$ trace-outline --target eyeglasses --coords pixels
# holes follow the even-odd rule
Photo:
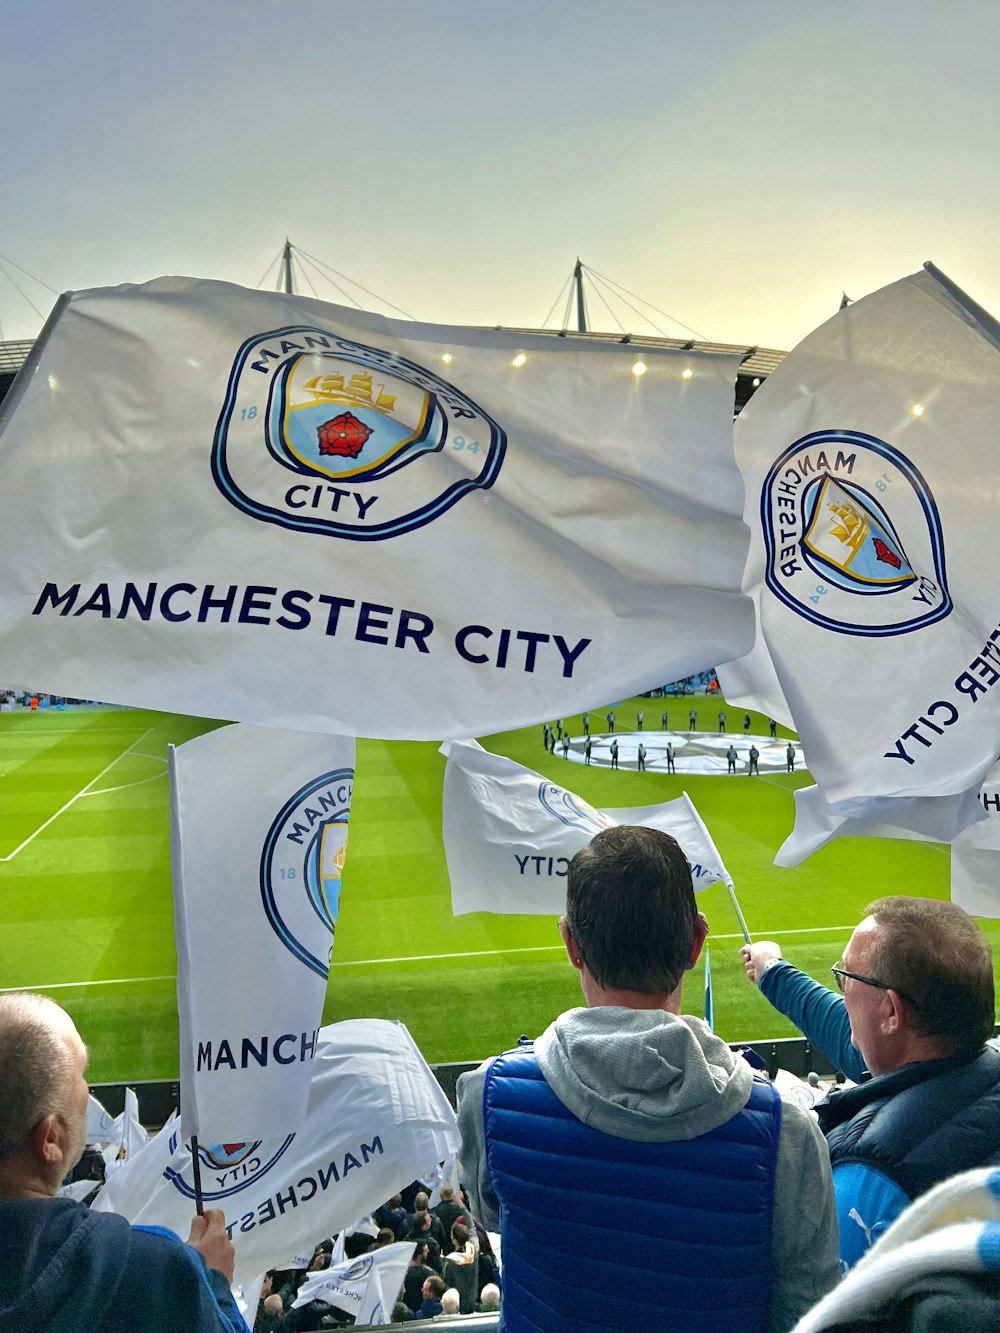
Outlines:
[[[898,988],[870,977],[866,977],[843,968],[841,962],[831,968],[838,990],[843,994],[845,989],[844,984],[844,979],[849,978],[870,986],[887,991],[893,990],[908,1004],[914,1009],[918,1007],[916,1001],[910,996]]]

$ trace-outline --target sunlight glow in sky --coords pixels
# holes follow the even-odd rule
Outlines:
[[[5,12],[0,89],[5,138],[0,254],[58,291],[188,273],[256,286],[285,239],[422,320],[537,327],[555,304],[551,327],[562,323],[566,281],[577,258],[681,322],[595,294],[588,298],[591,327],[787,348],[836,311],[843,291],[856,298],[933,261],[980,303],[1000,315],[997,51],[1000,4],[978,0],[947,7],[931,0],[682,4],[667,0],[506,0],[369,0],[364,6],[333,0],[180,0],[168,5],[16,0]],[[0,259],[0,338],[33,337],[51,298],[46,288]],[[315,295],[337,303],[344,299],[314,271]],[[368,308],[386,308],[348,287]]]

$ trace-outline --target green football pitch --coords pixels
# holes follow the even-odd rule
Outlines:
[[[213,728],[204,720],[143,711],[81,708],[0,715],[0,988],[46,990],[71,1012],[90,1047],[92,1082],[172,1078],[178,1073],[166,749]],[[575,974],[564,956],[553,917],[453,916],[441,836],[441,784],[445,762],[434,744],[359,741],[349,849],[324,1020],[366,1016],[401,1018],[431,1062],[479,1059],[543,1028],[559,1011],[581,1002]],[[868,900],[894,891],[947,898],[949,849],[933,844],[843,838],[792,871],[773,868],[773,855],[793,823],[792,790],[811,781],[806,773],[738,777],[644,774],[571,764],[543,750],[540,726],[481,739],[484,744],[568,787],[597,807],[643,806],[669,800],[686,789],[707,824],[731,874],[753,937],[779,939],[788,959],[825,979]],[[716,1030],[731,1042],[795,1034],[746,981],[737,952],[743,938],[725,888],[716,885],[699,896],[710,923]],[[693,701],[702,729],[714,728],[720,697],[664,701],[684,721]],[[660,700],[616,701],[619,731],[630,729],[638,705],[658,720]],[[685,1009],[701,1014],[705,976],[701,964],[686,981]],[[996,947],[1000,922],[983,922]],[[573,736],[581,733],[579,716],[565,719]],[[754,715],[754,733],[766,734],[765,720]],[[266,987],[266,976],[247,983]]]

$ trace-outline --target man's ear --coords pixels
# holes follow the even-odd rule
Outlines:
[[[66,1127],[62,1117],[55,1113],[51,1113],[46,1116],[33,1128],[29,1137],[35,1155],[48,1166],[57,1166],[65,1160],[67,1141]]]
[[[691,953],[687,969],[692,969],[697,962],[709,932],[709,927],[706,916],[700,910],[696,916],[694,936]]]
[[[561,936],[570,962],[578,971],[582,970],[583,962],[580,952],[572,935],[566,917],[560,917],[558,923]]]
[[[888,1036],[896,1034],[909,1024],[910,1018],[906,1004],[895,990],[887,989],[884,993],[883,1005],[882,1030]]]

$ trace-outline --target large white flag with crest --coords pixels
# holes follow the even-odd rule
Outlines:
[[[165,278],[140,286],[78,292],[62,298],[0,413],[0,652],[7,674],[56,692],[269,725],[360,735],[436,739],[494,731],[625,695],[747,651],[752,640],[752,609],[739,588],[746,547],[742,487],[731,449],[736,356],[636,348],[614,343],[412,323],[287,295],[186,278]]]
[[[306,1113],[329,970],[346,850],[355,761],[355,739],[235,724],[170,749],[172,840],[183,1134],[213,1141],[264,1139],[295,1129]]]
[[[236,1250],[236,1282],[249,1283],[262,1272],[315,1243],[318,1238],[343,1230],[422,1174],[430,1164],[457,1152],[459,1139],[454,1112],[404,1025],[375,1019],[346,1021],[320,1029],[307,1118],[299,1130],[266,1140],[199,1145],[204,1206],[224,1210],[228,1230]],[[126,1163],[99,1195],[94,1205],[121,1214],[133,1223],[165,1226],[186,1237],[194,1211],[194,1186],[190,1151],[176,1126],[157,1135],[133,1161]]]
[[[687,794],[662,805],[598,810],[572,792],[505,757],[488,752],[476,743],[455,741],[441,747],[447,758],[443,796],[443,837],[451,885],[454,915],[477,911],[510,914],[558,915],[565,910],[565,878],[570,859],[602,830],[621,824],[636,824],[658,829],[674,837],[690,862],[695,890],[720,882],[732,882],[707,829]]]
[[[838,813],[887,819],[883,799],[953,796],[978,787],[1000,748],[1000,597],[989,557],[996,529],[997,421],[1000,414],[1000,327],[935,269],[928,267],[845,308],[802,342],[758,391],[736,423],[737,456],[747,485],[746,516],[752,536],[744,589],[758,599],[761,643],[732,676],[724,666],[719,674],[728,697],[783,717],[789,712],[823,796]]]

